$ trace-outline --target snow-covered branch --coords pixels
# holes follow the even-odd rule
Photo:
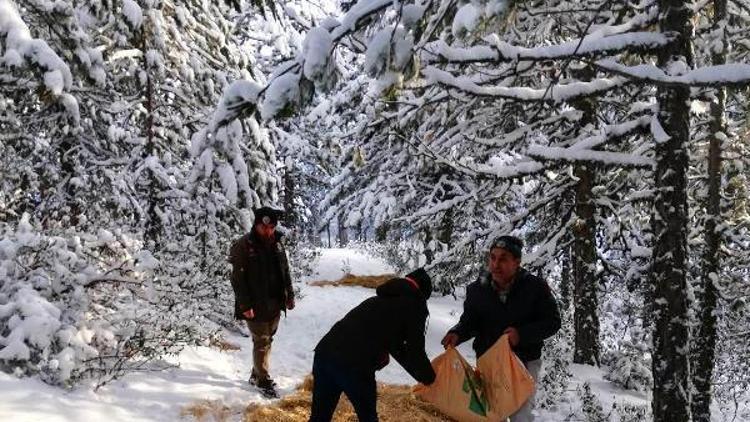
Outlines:
[[[511,144],[520,140],[543,127],[555,124],[561,124],[566,122],[571,123],[580,120],[582,114],[577,110],[569,110],[562,113],[551,116],[547,118],[532,122],[501,136],[489,139],[471,138],[471,140],[479,144],[497,147]]]
[[[625,153],[596,150],[592,149],[613,140],[620,138],[639,131],[644,131],[652,125],[653,120],[652,116],[643,116],[637,119],[627,122],[603,127],[596,135],[585,135],[578,139],[573,141],[571,147],[552,147],[540,145],[531,145],[527,150],[528,155],[537,158],[547,160],[582,161],[597,162],[612,165],[652,168],[655,163],[652,158],[643,156],[641,152]]]
[[[620,165],[641,167],[652,168],[655,163],[653,159],[636,154],[621,153],[604,151],[598,151],[590,149],[582,149],[554,147],[550,147],[539,145],[532,145],[527,149],[527,154],[533,157],[550,160],[581,161],[598,162],[613,165]]]
[[[645,64],[634,66],[623,65],[612,60],[601,60],[590,64],[601,70],[636,81],[668,86],[710,87],[729,86],[745,86],[750,85],[750,64],[738,63],[719,65],[706,66],[687,71],[677,76],[669,75],[655,65]]]
[[[503,41],[495,33],[485,38],[486,45],[467,47],[453,47],[442,40],[434,41],[425,47],[426,52],[439,58],[432,61],[443,61],[451,63],[485,63],[516,61],[530,61],[555,60],[615,54],[625,51],[649,51],[666,46],[671,42],[673,37],[663,33],[643,32],[634,32],[603,37],[593,36],[588,36],[581,39],[575,39],[561,44],[528,48],[515,46]]]
[[[469,93],[480,96],[495,97],[527,102],[545,102],[559,103],[606,92],[623,86],[628,82],[627,78],[621,77],[596,79],[589,82],[576,82],[551,86],[547,89],[539,89],[524,87],[486,86],[480,85],[470,78],[465,76],[455,76],[448,72],[432,66],[429,66],[422,70],[423,75],[432,83],[437,83]]]
[[[42,39],[32,37],[29,29],[22,19],[13,3],[8,0],[0,0],[0,37],[3,41],[4,54],[0,59],[0,67],[6,67],[10,68],[23,66],[26,60],[42,74],[42,81],[46,90],[59,100],[71,120],[77,123],[80,118],[77,100],[69,92],[73,85],[73,78],[70,69],[63,59]]]

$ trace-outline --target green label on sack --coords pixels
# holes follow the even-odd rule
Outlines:
[[[487,398],[484,396],[481,379],[474,377],[469,371],[465,370],[465,375],[463,385],[463,392],[470,393],[470,397],[469,410],[481,416],[487,416],[488,405]]]

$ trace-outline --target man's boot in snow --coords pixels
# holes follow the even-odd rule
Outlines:
[[[248,382],[253,386],[257,387],[258,389],[265,398],[278,398],[278,394],[276,391],[276,383],[270,378],[259,379],[254,375],[252,375]]]
[[[276,385],[274,381],[269,378],[265,378],[267,379],[260,380],[257,385],[260,390],[262,395],[267,398],[279,398],[278,394],[276,390]]]

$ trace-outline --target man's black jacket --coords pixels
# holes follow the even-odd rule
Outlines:
[[[419,290],[404,279],[397,278],[390,280],[377,288],[375,297],[368,298],[337,322],[316,346],[316,353],[339,361],[353,370],[365,373],[372,373],[383,367],[389,354],[397,360],[411,376],[421,383],[430,384],[435,380],[435,374],[425,351],[425,325],[428,312],[425,298]]]
[[[473,347],[478,357],[487,351],[499,338],[507,327],[513,327],[517,329],[520,338],[519,343],[513,350],[523,362],[540,359],[544,339],[550,337],[560,329],[561,321],[556,301],[549,287],[545,281],[520,268],[518,273],[508,293],[504,303],[501,299],[499,293],[489,275],[469,285],[467,289],[463,313],[458,324],[448,331],[458,334],[460,343],[474,337]]]

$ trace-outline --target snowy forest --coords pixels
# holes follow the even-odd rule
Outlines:
[[[513,234],[525,242],[523,266],[549,282],[562,314],[562,330],[546,342],[540,408],[555,408],[565,401],[576,364],[599,369],[610,386],[644,395],[646,404],[610,414],[587,389],[571,413],[548,420],[695,422],[750,420],[750,28],[750,1],[746,0],[52,0],[0,0],[0,369],[2,394],[29,379],[58,392],[104,388],[129,374],[167,370],[166,358],[237,332],[227,257],[231,243],[252,228],[254,208],[279,207],[298,301],[314,300],[304,283],[328,248],[347,248],[376,257],[400,275],[424,265],[434,281],[433,301],[456,297],[485,270],[487,248],[497,236]],[[21,420],[0,402],[2,420]]]

